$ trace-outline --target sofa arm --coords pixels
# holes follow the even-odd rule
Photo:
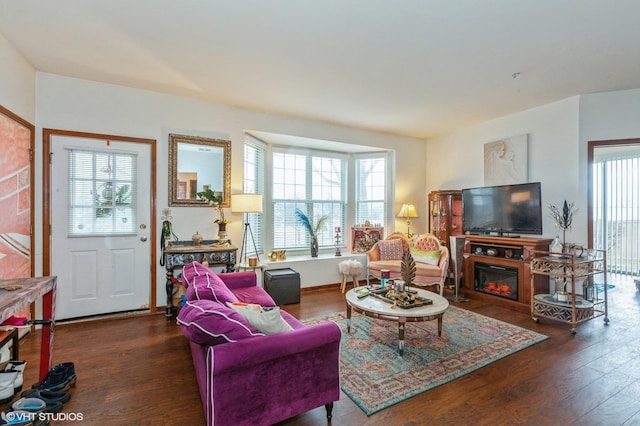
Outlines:
[[[369,262],[372,262],[380,260],[380,257],[378,243],[376,242],[371,248],[371,249],[366,252],[367,257]]]
[[[247,271],[245,272],[222,273],[218,275],[229,289],[236,289],[246,287],[257,286],[257,277],[255,271]]]
[[[441,245],[441,254],[438,265],[441,270],[441,274],[443,279],[446,278],[448,271],[449,260],[450,258],[449,251],[447,247],[443,245],[442,247]]]
[[[287,332],[206,347],[190,342],[202,402],[207,425],[226,425],[249,426],[274,424],[317,407],[332,403],[340,399],[339,357],[341,330],[335,322],[328,322]]]
[[[333,346],[338,354],[341,336],[341,330],[336,323],[329,321],[323,323],[286,332],[246,339],[233,343],[217,345],[214,348],[215,359],[214,374],[223,374],[229,370],[235,371],[239,367],[250,370],[254,367],[277,360],[282,360],[297,354],[313,351],[317,348],[325,348]]]

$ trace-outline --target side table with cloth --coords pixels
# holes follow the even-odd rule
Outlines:
[[[41,346],[39,376],[39,380],[43,380],[46,376],[52,364],[52,351],[54,339],[54,312],[55,294],[57,283],[57,276],[48,276],[46,277],[38,277],[14,279],[8,279],[0,281],[0,323],[3,322],[40,298],[42,298],[42,314],[43,318],[37,323],[42,324],[41,337]],[[7,290],[7,288],[19,287],[21,287],[15,290]]]

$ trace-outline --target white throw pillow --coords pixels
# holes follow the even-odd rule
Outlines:
[[[271,334],[293,330],[292,327],[284,320],[280,314],[280,308],[276,307],[264,308],[259,305],[255,304],[232,303],[228,301],[227,305],[238,313],[249,322],[251,326],[265,334]]]

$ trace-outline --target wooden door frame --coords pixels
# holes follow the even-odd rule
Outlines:
[[[630,144],[640,145],[640,138],[629,138],[627,139],[602,140],[588,141],[587,160],[587,203],[588,209],[587,214],[588,228],[587,230],[588,246],[592,248],[594,243],[593,219],[593,170],[594,152],[597,147],[632,145]]]
[[[156,139],[151,139],[83,132],[45,128],[43,132],[43,192],[43,221],[42,225],[43,243],[43,276],[50,275],[51,271],[51,147],[51,136],[63,136],[116,141],[145,144],[149,145],[151,149],[150,156],[151,187],[150,202],[150,242],[151,246],[150,271],[150,296],[149,307],[151,313],[157,313],[156,295],[157,297],[156,286],[157,270],[156,265],[157,255],[156,251],[157,241],[156,198],[157,187],[156,178],[157,160],[156,155],[157,143]]]
[[[29,146],[30,155],[29,159],[30,167],[29,177],[30,181],[30,221],[31,225],[30,234],[30,275],[32,278],[35,274],[35,262],[34,258],[35,248],[35,154],[35,126],[9,110],[0,105],[0,114],[4,115],[29,130],[30,134],[30,148]]]

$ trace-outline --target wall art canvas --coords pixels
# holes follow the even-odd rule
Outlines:
[[[0,150],[2,154],[0,158],[0,278],[24,278],[32,276],[31,253],[32,244],[30,231],[32,218],[31,209],[32,191],[31,181],[32,177],[30,152],[32,148],[33,126],[16,116],[11,112],[0,106]]]
[[[524,134],[487,143],[484,146],[484,186],[490,186],[522,183],[527,182],[527,134]]]
[[[352,226],[352,253],[365,253],[379,240],[383,239],[384,227],[359,226]]]

